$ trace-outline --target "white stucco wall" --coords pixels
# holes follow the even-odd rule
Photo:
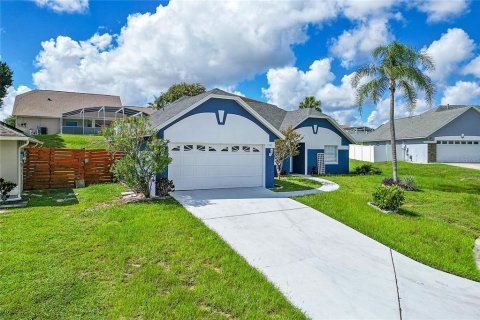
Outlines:
[[[325,128],[319,127],[317,134],[314,134],[311,126],[306,127],[302,127],[294,130],[298,133],[302,135],[305,145],[306,149],[324,149],[324,145],[336,145],[341,146],[342,138],[337,134],[331,130]]]
[[[6,180],[16,183],[17,187],[10,193],[11,197],[16,197],[19,193],[19,186],[18,176],[19,172],[18,149],[18,141],[14,140],[7,140],[9,141],[0,140],[0,176]]]
[[[199,113],[190,116],[176,123],[164,131],[164,138],[172,142],[207,143],[230,144],[238,143],[249,144],[265,144],[269,143],[269,135],[256,124],[247,118],[233,114],[227,114],[226,120],[224,125],[218,125],[215,113]]]
[[[388,144],[374,146],[372,145],[364,146],[366,145],[350,145],[350,150],[349,155],[350,159],[353,159],[371,162],[378,162],[391,161],[391,146]],[[428,163],[428,146],[426,143],[408,144],[397,143],[397,161],[405,161],[419,163]]]

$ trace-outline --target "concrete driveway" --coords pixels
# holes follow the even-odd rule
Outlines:
[[[480,170],[480,163],[443,163],[445,164],[453,166],[461,167],[466,168],[475,169]]]
[[[218,234],[253,266],[259,270],[295,305],[313,319],[480,319],[480,283],[468,280],[433,269],[404,256],[331,218],[313,209],[288,198],[281,198],[272,191],[261,188],[237,188],[233,189],[203,190],[174,192],[173,196],[192,213]]]

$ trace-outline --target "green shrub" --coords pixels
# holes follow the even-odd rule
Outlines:
[[[176,191],[175,190],[175,189],[173,181],[168,179],[168,178],[163,177],[156,180],[156,195],[162,197],[168,196],[170,192]]]
[[[18,185],[14,183],[6,180],[4,178],[0,178],[0,203],[5,202],[9,197],[9,193]]]
[[[404,191],[402,188],[396,185],[386,186],[382,185],[377,187],[373,195],[373,203],[380,208],[384,210],[394,211],[396,212],[403,204],[405,200]]]
[[[359,175],[379,175],[382,173],[380,169],[370,164],[364,164],[354,168],[353,173]]]
[[[416,180],[413,176],[409,175],[408,175],[403,178],[404,189],[409,190],[413,190],[411,191],[418,190],[418,188]]]

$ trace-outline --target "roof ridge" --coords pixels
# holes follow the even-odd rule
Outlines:
[[[16,96],[24,96],[31,93],[36,92],[54,92],[63,93],[78,94],[97,95],[103,96],[120,97],[119,95],[107,94],[98,93],[84,92],[70,91],[62,90],[42,89],[33,89],[29,91],[18,95]]]

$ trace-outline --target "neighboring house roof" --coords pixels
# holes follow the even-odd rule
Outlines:
[[[33,90],[26,93],[22,94],[16,96],[13,109],[12,114],[16,116],[30,116],[47,117],[60,118],[63,113],[77,109],[86,107],[103,106],[108,106],[121,107],[122,103],[119,96],[99,94],[44,90]]]
[[[287,111],[275,105],[240,96],[216,88],[195,96],[189,97],[183,97],[168,105],[164,108],[152,114],[150,118],[150,123],[155,127],[159,127],[182,112],[211,95],[229,96],[230,97],[239,98],[278,131],[283,130],[291,126],[295,127],[308,118],[324,118],[330,122],[345,135],[350,142],[354,142],[354,140],[349,134],[342,130],[340,126],[330,117],[314,109],[302,109],[291,111]]]
[[[426,138],[428,137],[455,119],[468,110],[473,108],[480,112],[480,107],[476,106],[454,105],[450,106],[439,106],[439,107],[425,112],[420,115],[397,119],[395,121],[395,131],[397,140],[406,139]],[[390,126],[388,122],[378,127],[375,131],[370,133],[365,137],[364,142],[383,141],[390,140]]]
[[[150,107],[131,106],[130,106],[122,106],[126,108],[135,110],[139,112],[143,112],[149,115],[153,114],[156,110],[155,110]]]
[[[1,121],[0,122],[0,140],[24,140],[24,141],[28,140],[34,143],[43,143],[33,138],[28,136],[22,131],[5,123]]]

